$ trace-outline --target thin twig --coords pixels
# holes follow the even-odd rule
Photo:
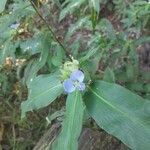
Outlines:
[[[68,51],[67,51],[65,47],[61,42],[60,40],[59,42],[59,40],[55,34],[51,27],[47,22],[39,11],[35,4],[33,4],[35,3],[31,1],[33,0],[29,0],[29,1],[36,12],[43,21],[51,33],[54,39],[62,48],[66,53],[67,57],[71,60],[72,60],[70,55]]]

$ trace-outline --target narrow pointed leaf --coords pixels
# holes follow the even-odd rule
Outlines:
[[[100,10],[100,0],[91,0],[91,2],[95,10],[95,12],[96,10],[98,14]]]
[[[148,150],[150,147],[150,102],[137,95],[122,87],[116,84],[109,83],[102,81],[96,81],[90,88],[89,86],[89,91],[85,96],[85,103],[87,107],[88,113],[92,116],[99,126],[122,141],[123,142],[129,147],[134,150]]]
[[[3,64],[4,63],[6,58],[9,57],[15,58],[15,55],[14,55],[16,48],[15,44],[12,42],[11,43],[11,39],[8,39],[4,44],[4,45],[3,49],[0,49],[0,64]]]
[[[50,104],[52,102],[63,92],[63,88],[61,82],[57,76],[53,75],[41,75],[37,77],[31,82],[31,83],[28,88],[29,90],[29,95],[27,100],[23,102],[22,101],[21,107],[22,113],[22,117],[25,117],[25,113],[29,111],[35,110],[46,106]]]
[[[0,13],[2,13],[4,11],[7,0],[1,0],[0,5]]]
[[[82,4],[86,1],[84,0],[75,0],[71,1],[69,0],[69,4],[65,7],[63,9],[60,14],[59,18],[59,22],[60,21],[65,18],[65,17],[67,14],[76,10],[76,8],[79,8],[81,4]]]
[[[44,51],[41,52],[41,54],[40,58],[32,59],[30,63],[29,61],[29,63],[25,69],[24,80],[24,82],[27,84],[25,85],[29,85],[31,81],[32,80],[36,77],[38,72],[45,64],[46,63],[49,52],[49,49],[47,48],[45,48]]]
[[[62,128],[62,130],[58,138],[54,144],[53,145],[53,150],[77,150],[78,148],[78,138],[80,134],[82,126],[83,114],[84,108],[82,100],[81,93],[78,91],[76,91],[68,95],[66,105],[66,113]]]

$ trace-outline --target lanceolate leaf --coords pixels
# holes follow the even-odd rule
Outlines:
[[[97,12],[98,14],[100,10],[100,0],[91,0],[91,2],[94,8]]]
[[[3,64],[4,63],[6,58],[9,57],[15,58],[13,57],[15,57],[14,52],[15,54],[16,47],[14,43],[10,41],[12,40],[10,39],[9,39],[4,43],[4,47],[1,49],[0,50],[0,64]]]
[[[7,0],[1,0],[0,5],[0,13],[2,13],[4,11]]]
[[[82,100],[81,93],[78,91],[76,91],[68,95],[66,105],[66,113],[62,128],[62,130],[58,138],[54,144],[53,146],[53,150],[77,150],[78,148],[78,138],[80,134],[82,126],[83,114],[84,108]]]
[[[89,91],[86,95],[85,98],[85,102],[88,110],[90,114],[94,119],[100,127],[101,127],[109,133],[115,136],[127,145],[132,149],[137,150],[148,150],[150,147],[150,102],[146,100],[124,88],[116,84],[109,83],[102,81],[96,81],[90,88],[89,86]]]
[[[25,48],[29,50],[29,53],[31,50],[31,54],[33,49],[33,54],[40,52],[41,52],[40,58],[37,58],[33,59],[30,61],[25,69],[24,74],[24,81],[27,85],[30,84],[30,80],[31,80],[35,77],[36,77],[39,70],[44,66],[47,61],[47,59],[49,55],[51,41],[50,40],[49,34],[44,31],[42,34],[42,32],[37,35],[36,39],[34,38],[29,42],[30,44],[28,45],[31,45]]]
[[[24,78],[24,82],[25,81],[27,85],[29,85],[31,81],[32,80],[36,77],[38,72],[45,64],[46,63],[49,52],[49,50],[50,49],[46,48],[41,52],[41,55],[39,59],[32,59],[27,66],[25,70]]]
[[[85,2],[85,0],[69,0],[64,3],[68,3],[67,2],[69,3],[66,8],[65,6],[64,9],[61,11],[59,19],[60,21],[65,18],[66,15],[71,12],[75,11],[75,7],[76,8],[80,7],[81,4]]]
[[[23,102],[22,101],[21,107],[22,113],[22,117],[25,117],[25,113],[29,111],[35,110],[46,106],[50,104],[52,102],[63,92],[63,88],[61,83],[57,76],[53,75],[41,75],[37,77],[31,82],[31,83],[28,88],[29,88],[29,95],[27,100]]]

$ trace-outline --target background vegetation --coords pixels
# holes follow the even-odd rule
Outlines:
[[[0,5],[0,145],[1,149],[10,149],[19,150],[32,149],[36,144],[39,139],[51,125],[51,123],[61,121],[64,111],[65,101],[63,96],[49,106],[44,109],[28,113],[26,119],[21,119],[21,112],[20,108],[21,102],[27,99],[28,92],[27,87],[36,76],[42,74],[47,74],[55,72],[63,65],[65,61],[69,60],[68,56],[71,55],[76,59],[80,61],[80,66],[83,70],[88,80],[99,79],[112,83],[117,83],[148,100],[150,99],[150,38],[149,34],[150,20],[150,3],[145,0],[59,0],[1,0]],[[85,123],[85,126],[90,126],[92,129],[94,120],[90,125]]]

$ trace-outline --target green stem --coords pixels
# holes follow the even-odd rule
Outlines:
[[[71,60],[72,60],[70,55],[68,51],[67,51],[65,47],[61,42],[60,40],[59,42],[59,40],[55,34],[51,27],[47,22],[39,11],[38,9],[32,0],[29,0],[29,1],[36,12],[43,21],[51,33],[53,38],[62,48],[66,53],[67,57]]]

